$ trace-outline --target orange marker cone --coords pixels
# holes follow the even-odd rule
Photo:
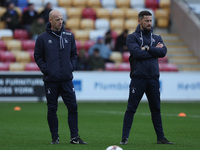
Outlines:
[[[18,106],[17,106],[15,107],[14,108],[15,111],[20,111],[22,109]]]
[[[179,113],[178,116],[181,117],[186,117],[186,114],[184,113]]]

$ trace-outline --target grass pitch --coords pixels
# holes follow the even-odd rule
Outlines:
[[[67,121],[67,109],[61,101],[59,104],[58,112],[59,126],[60,144],[54,145],[50,145],[51,139],[46,117],[47,113],[47,108],[46,103],[12,103],[0,102],[0,150],[49,150],[53,149],[60,150],[104,150],[111,145],[117,145],[123,148],[123,150],[191,150],[197,150],[200,146],[200,102],[186,103],[162,103],[161,105],[163,125],[165,135],[170,141],[175,143],[175,145],[160,145],[156,144],[156,135],[152,123],[148,103],[142,102],[139,106],[137,113],[135,115],[128,143],[128,145],[118,145],[121,139],[123,118],[127,103],[112,103],[110,102],[106,103],[78,102],[79,122],[79,133],[82,139],[88,143],[88,145],[73,145],[69,144],[70,136]],[[185,112],[186,117],[177,117],[180,112]],[[21,107],[21,111],[14,111],[15,106]]]

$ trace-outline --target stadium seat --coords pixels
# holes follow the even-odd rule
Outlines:
[[[118,8],[130,8],[130,0],[116,0],[116,4]]]
[[[127,9],[125,12],[125,18],[128,19],[138,19],[138,11],[135,9]]]
[[[75,38],[76,40],[81,41],[85,41],[89,40],[89,31],[87,30],[75,30],[74,32]]]
[[[12,39],[13,37],[13,31],[10,29],[0,29],[0,39]]]
[[[73,0],[72,3],[73,6],[77,8],[86,8],[87,2],[87,0]]]
[[[6,11],[7,10],[6,7],[4,7],[0,6],[0,19]]]
[[[83,8],[67,8],[67,12],[68,18],[81,18],[82,16],[82,12]]]
[[[21,51],[21,52],[16,53],[16,62],[24,63],[28,63],[32,61],[31,60],[30,53],[25,51]]]
[[[88,19],[92,19],[95,20],[96,18],[96,13],[94,9],[90,8],[84,8],[82,11],[82,18]]]
[[[9,51],[4,51],[6,52],[1,52],[0,54],[0,58],[1,62],[15,62],[16,59],[14,54],[13,53]]]
[[[117,70],[120,71],[130,71],[130,64],[128,63],[120,63],[119,65],[118,63]]]
[[[94,20],[90,19],[81,19],[80,26],[81,29],[88,30],[93,30],[94,28]]]
[[[40,71],[40,70],[36,63],[32,62],[30,63],[25,64],[24,70],[27,71]]]
[[[111,53],[110,60],[111,60],[115,62],[116,63],[121,63],[122,61],[122,54],[120,52],[114,51]]]
[[[103,8],[116,8],[116,1],[114,0],[101,0],[101,4]]]
[[[34,50],[28,50],[27,52],[29,53],[31,60],[31,62],[35,62],[34,55]]]
[[[0,50],[5,51],[7,50],[6,43],[2,40],[0,40]]]
[[[135,31],[135,29],[136,29],[138,24],[138,20],[136,19],[127,19],[125,22],[124,29],[126,29],[130,31]]]
[[[168,57],[166,56],[162,58],[158,58],[158,62],[161,63],[168,63]]]
[[[77,30],[80,29],[80,23],[81,19],[79,18],[70,18],[68,19],[67,19],[66,23],[65,28],[73,31],[73,30]]]
[[[160,7],[159,6],[158,0],[145,0],[145,7],[148,8],[153,9],[151,10],[155,10]]]
[[[177,72],[178,71],[178,67],[174,64],[166,63],[160,63],[159,65],[159,69],[160,71],[173,72]]]
[[[116,40],[119,35],[118,33],[112,30],[111,33],[112,38],[115,40]]]
[[[159,0],[159,7],[162,8],[170,8],[171,2],[170,0]]]
[[[58,0],[58,4],[60,7],[69,8],[72,6],[72,1],[74,0]]]
[[[6,23],[4,21],[0,21],[0,29],[5,29],[6,27]]]
[[[81,42],[77,40],[75,41],[76,43],[77,52],[79,53],[79,51],[83,49],[83,47],[82,42]]]
[[[109,30],[110,28],[110,24],[109,20],[105,19],[96,19],[95,22],[95,29],[98,30]]]
[[[98,19],[108,19],[109,21],[110,17],[110,13],[108,9],[104,8],[100,8],[96,9],[96,15]]]
[[[159,28],[165,28],[169,27],[169,19],[165,18],[158,18],[156,21],[156,26]]]
[[[91,46],[92,47],[95,43],[95,41],[87,40],[89,41],[85,41],[84,46],[84,50],[87,52]]]
[[[122,56],[123,54],[123,62],[129,62],[130,53],[128,52],[123,52]]]
[[[91,30],[89,34],[89,40],[91,40],[96,41],[99,36],[104,37],[107,30]]]
[[[10,63],[9,68],[10,71],[24,71],[24,65],[25,64],[16,62],[14,63]]]
[[[9,71],[9,63],[4,63],[0,62],[0,71]]]
[[[100,0],[87,0],[87,7],[92,8],[101,8],[102,7],[101,4]]]
[[[10,51],[21,51],[21,41],[19,40],[14,39],[16,40],[10,40],[6,41],[7,49]]]
[[[124,19],[125,17],[125,13],[124,9],[116,8],[112,10],[111,14],[111,18],[114,19]]]
[[[105,70],[108,71],[116,71],[117,70],[116,65],[115,63],[105,63]]]
[[[112,19],[110,22],[110,27],[111,29],[116,31],[120,33],[123,31],[124,27],[124,19]]]
[[[22,49],[22,50],[26,50],[26,51],[30,50],[34,50],[35,46],[35,40],[23,40],[21,41]]]
[[[131,0],[130,3],[130,7],[133,8],[145,8],[145,0]]]
[[[13,34],[14,38],[14,39],[18,39],[22,40],[25,39],[29,39],[29,34],[27,30],[23,29],[15,29],[14,32],[14,36]]]

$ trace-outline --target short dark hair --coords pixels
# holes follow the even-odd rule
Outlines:
[[[145,11],[141,11],[138,15],[138,19],[143,19],[145,15],[146,16],[152,16],[152,15],[149,11],[143,10]]]

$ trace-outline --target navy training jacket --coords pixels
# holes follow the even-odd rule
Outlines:
[[[46,32],[43,33],[38,36],[36,41],[34,55],[35,62],[36,62],[44,76],[43,80],[47,82],[63,81],[72,80],[73,76],[72,72],[76,69],[77,53],[75,39],[72,33],[68,31],[66,31],[63,26],[61,30],[61,31],[57,33],[51,30],[51,25],[49,22],[46,27]]]
[[[138,25],[134,33],[128,35],[126,42],[126,44],[130,53],[130,55],[129,59],[131,68],[130,77],[132,78],[136,77],[137,78],[159,78],[159,71],[158,58],[164,57],[166,55],[167,51],[167,49],[160,35],[154,34],[153,33],[151,28],[151,31],[146,31],[140,30],[140,25]],[[149,47],[149,51],[142,50],[141,47],[146,46],[144,45],[148,45]],[[163,48],[157,48],[156,46],[159,42],[163,44],[164,45]]]

